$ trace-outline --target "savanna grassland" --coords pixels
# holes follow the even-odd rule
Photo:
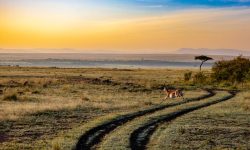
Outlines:
[[[197,69],[123,69],[83,68],[76,69],[21,67],[6,67],[2,66],[0,69],[0,149],[64,149],[81,148],[85,146],[90,149],[136,149],[134,142],[140,145],[140,140],[137,135],[145,139],[144,148],[153,149],[246,149],[250,149],[250,103],[249,83],[245,83],[241,85],[230,87],[225,83],[219,84],[199,84],[196,82],[184,80],[184,73],[190,72],[197,73]],[[179,98],[162,101],[165,96],[162,92],[163,87],[184,89],[185,99]],[[97,136],[93,144],[85,145],[79,139],[85,135],[88,138]],[[207,69],[202,72],[207,75],[211,74],[211,70]],[[140,132],[148,129],[153,129],[152,132]],[[99,132],[97,127],[103,125],[105,124]],[[226,90],[235,90],[233,94]],[[92,129],[97,134],[91,134]],[[133,134],[135,138],[130,138]]]

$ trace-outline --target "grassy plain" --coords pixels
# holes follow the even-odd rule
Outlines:
[[[165,86],[170,87],[185,88],[185,98],[196,97],[206,93],[200,88],[216,88],[208,85],[196,85],[191,82],[185,82],[183,79],[183,74],[190,71],[195,72],[199,70],[191,69],[114,69],[93,68],[71,69],[19,67],[0,67],[0,149],[43,149],[53,148],[70,149],[81,135],[89,129],[108,120],[112,119],[119,115],[146,109],[156,105],[159,105],[181,101],[181,99],[175,99],[162,102],[164,95],[160,90]],[[247,118],[246,120],[240,119],[234,119],[241,125],[243,120],[248,127],[250,123],[249,118],[249,92],[246,91],[227,104],[225,108],[221,106],[221,111],[217,110],[211,112],[223,115],[227,120],[227,116],[233,115],[238,116],[235,112],[237,110]],[[201,110],[201,114],[206,114],[205,110],[219,107],[219,104],[213,107]],[[206,75],[210,73],[210,70],[205,70]],[[165,143],[159,140],[158,143]],[[219,117],[214,117],[215,121]],[[224,116],[226,111],[228,115]],[[159,135],[159,132],[154,133]],[[149,146],[155,146],[150,144]]]
[[[174,122],[162,124],[155,133],[151,136],[151,141],[148,146],[148,149],[156,150],[165,149],[250,149],[250,96],[250,92],[241,92],[236,97],[231,100],[193,112],[177,119]]]
[[[123,150],[127,150],[129,146],[129,138],[132,132],[136,129],[150,121],[159,118],[160,116],[172,113],[182,109],[188,108],[188,107],[197,105],[205,102],[212,101],[214,100],[222,97],[228,95],[226,92],[218,92],[218,94],[216,94],[216,96],[209,98],[203,101],[198,101],[192,102],[175,107],[171,107],[157,112],[147,116],[141,117],[129,122],[126,124],[118,128],[111,134],[106,136],[103,143],[100,144],[99,149],[112,150],[118,150],[116,149]],[[195,96],[200,96],[199,94],[193,93],[197,95]]]

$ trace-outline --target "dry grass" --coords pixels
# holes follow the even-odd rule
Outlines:
[[[72,149],[72,147],[74,147],[79,137],[91,128],[92,128],[107,121],[112,120],[118,116],[134,112],[135,110],[132,111],[128,109],[126,110],[121,111],[123,112],[117,111],[108,115],[106,115],[103,117],[101,117],[94,119],[91,121],[83,125],[68,131],[68,133],[63,132],[58,135],[59,136],[52,140],[55,141],[58,143],[59,143],[60,147],[64,149]],[[198,95],[202,95],[206,93],[207,92],[200,90],[196,90],[198,91],[190,91],[186,93],[187,98],[195,97]],[[177,101],[170,100],[168,101],[166,101],[162,104],[173,103]],[[178,101],[181,101],[181,99],[178,99]],[[134,128],[130,128],[130,130],[132,129]],[[121,132],[117,133],[118,134]],[[137,109],[136,111],[138,111]],[[117,146],[116,148],[118,148]]]
[[[13,92],[7,91],[9,92],[5,92],[3,96],[3,100],[8,101],[17,101],[18,99],[17,92],[11,91]]]
[[[6,149],[7,148],[17,149],[18,148],[33,149],[35,142],[37,147],[41,147],[52,144],[43,141],[45,139],[49,141],[61,132],[71,129],[86,123],[94,118],[113,113],[123,113],[135,110],[139,108],[141,109],[146,108],[159,103],[164,95],[161,95],[159,91],[152,91],[143,92],[143,87],[134,86],[133,84],[125,85],[126,81],[116,80],[119,84],[111,86],[103,83],[97,83],[93,82],[95,78],[105,79],[105,74],[112,72],[112,70],[98,69],[65,69],[43,68],[22,68],[4,67],[0,73],[0,89],[4,92],[0,96],[0,113],[1,141]],[[86,73],[83,82],[80,78],[79,74],[83,74],[84,71]],[[17,95],[17,100],[13,101],[11,97],[13,95]],[[90,80],[85,81],[85,78],[90,78]]]
[[[138,91],[139,95],[135,92],[131,93],[130,91],[136,91],[132,87],[120,85],[121,86],[112,87],[104,85],[97,85],[81,82],[71,82],[70,78],[79,77],[79,74],[84,74],[85,77],[96,78],[112,79],[112,81],[120,82],[121,84],[132,83],[140,85],[146,89],[150,89],[155,87],[159,88],[163,85],[173,85],[174,80],[180,80],[181,76],[180,74],[181,70],[160,70],[159,74],[155,74],[155,71],[147,70],[125,70],[101,69],[66,69],[44,68],[31,68],[9,67],[3,67],[0,75],[5,77],[0,79],[0,83],[4,88],[4,94],[0,98],[7,101],[2,101],[0,107],[1,110],[0,115],[0,120],[10,120],[17,119],[20,117],[37,112],[49,110],[59,110],[65,108],[73,108],[80,105],[108,109],[121,108],[125,109],[137,107],[142,104],[146,106],[155,104],[161,100],[161,95],[158,91],[148,92]]]
[[[47,68],[40,68],[4,67],[0,67],[0,124],[0,143],[2,149],[39,149],[42,147],[54,147],[56,149],[62,145],[56,140],[51,144],[51,139],[59,139],[67,143],[72,143],[79,135],[91,127],[106,120],[102,119],[96,120],[98,118],[102,118],[108,116],[111,118],[117,115],[132,112],[150,107],[161,103],[164,96],[160,90],[164,85],[184,88],[187,90],[197,90],[186,93],[187,97],[195,96],[203,92],[198,91],[196,86],[183,81],[183,73],[191,70],[187,69],[160,69],[156,70],[148,69],[133,69],[135,70],[125,69],[120,70],[118,69],[69,69]],[[242,111],[248,111],[249,107],[242,104]],[[171,100],[164,103],[170,103],[176,100]],[[75,138],[67,138],[68,132],[70,137]],[[196,72],[196,69],[191,71]],[[244,96],[249,98],[249,95]],[[85,128],[87,125],[89,128]]]
[[[243,92],[238,94],[238,96],[230,100],[223,103],[219,104],[191,113],[185,116],[178,119],[172,123],[163,125],[156,131],[152,137],[149,145],[149,149],[190,149],[250,149],[250,129],[249,131],[250,123],[250,110],[245,106],[249,106],[249,100],[250,92]]]
[[[98,149],[103,150],[114,150],[118,149],[123,150],[128,150],[129,148],[129,140],[130,136],[134,130],[144,125],[148,122],[155,119],[167,114],[192,106],[215,100],[224,96],[228,94],[225,92],[220,92],[215,96],[201,101],[193,102],[189,103],[178,106],[168,108],[154,113],[146,116],[143,116],[127,123],[122,126],[118,127],[115,131],[105,137],[103,141],[99,146]],[[203,94],[198,94],[195,96],[199,96]]]

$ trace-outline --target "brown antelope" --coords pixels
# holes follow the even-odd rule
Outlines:
[[[167,96],[163,99],[171,98],[182,97],[183,99],[183,93],[180,89],[174,90],[166,89],[165,86],[163,91]]]

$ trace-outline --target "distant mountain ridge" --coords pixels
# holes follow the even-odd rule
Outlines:
[[[204,55],[220,55],[237,56],[241,55],[246,56],[250,56],[250,51],[246,51],[234,49],[212,49],[202,48],[198,49],[188,48],[183,48],[178,50],[177,49],[176,54],[187,54]]]

